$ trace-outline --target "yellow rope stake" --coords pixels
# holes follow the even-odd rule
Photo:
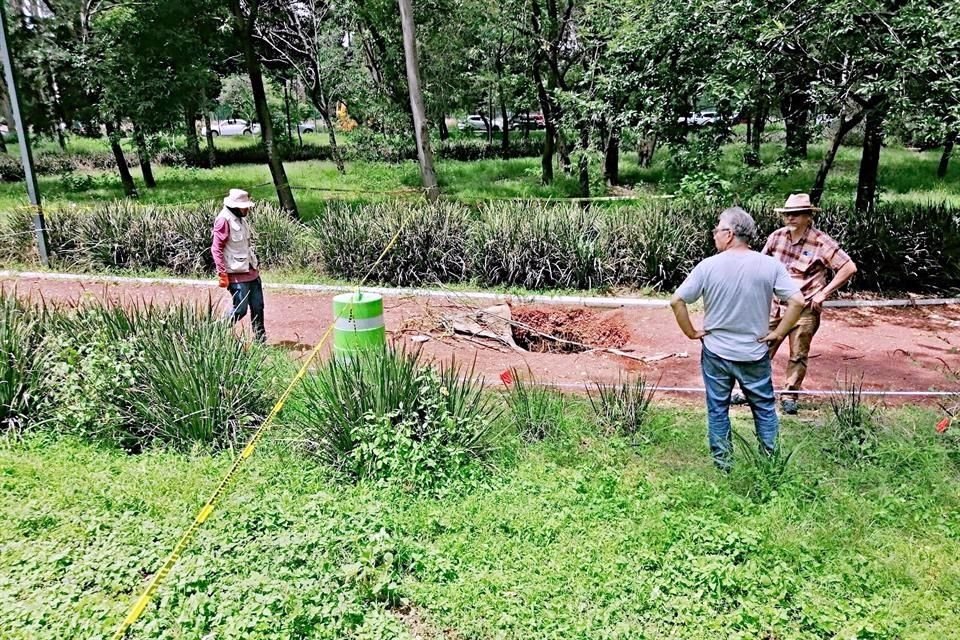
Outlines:
[[[257,445],[272,425],[274,420],[288,399],[294,388],[305,375],[310,365],[317,356],[331,334],[339,317],[336,317],[322,336],[320,340],[273,407],[264,421],[251,437],[242,451],[234,460],[230,468],[154,576],[113,635],[111,640],[122,640],[130,628],[136,623],[151,600],[159,586],[171,571],[194,536],[213,511],[219,499],[223,496],[243,464],[252,454]],[[368,279],[376,267],[393,247],[407,223],[403,221],[394,235],[361,281],[358,290]]]

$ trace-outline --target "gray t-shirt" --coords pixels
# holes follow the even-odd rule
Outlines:
[[[757,341],[769,332],[769,320],[773,294],[784,300],[799,292],[798,286],[790,277],[784,265],[777,259],[752,251],[725,251],[699,262],[675,294],[689,304],[703,297],[705,309],[703,330],[710,333],[703,338],[703,345],[714,354],[728,360],[742,362],[752,362],[762,359],[767,351],[767,345]]]

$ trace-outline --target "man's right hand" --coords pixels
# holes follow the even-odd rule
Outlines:
[[[763,343],[770,345],[774,343],[783,339],[783,336],[779,335],[776,331],[772,331],[763,337],[758,339],[758,342]]]
[[[229,278],[227,273],[218,273],[218,283],[219,287],[223,288],[227,288],[229,284]]]
[[[701,339],[709,333],[709,332],[701,330],[695,330],[693,334],[687,336],[692,340],[697,340]]]

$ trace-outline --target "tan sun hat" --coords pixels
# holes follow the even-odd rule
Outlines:
[[[784,207],[775,209],[775,213],[782,213],[795,212],[799,213],[819,211],[822,210],[811,203],[809,195],[805,193],[798,193],[796,194],[791,194],[786,201]]]
[[[239,189],[231,189],[227,197],[225,197],[223,201],[225,206],[233,208],[246,209],[251,208],[254,204],[249,195],[246,191]]]

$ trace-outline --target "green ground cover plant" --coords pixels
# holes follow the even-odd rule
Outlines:
[[[833,424],[861,405],[847,404],[785,421],[778,456],[758,455],[748,410],[735,410],[734,472],[726,476],[713,469],[705,444],[703,411],[650,404],[649,388],[637,380],[607,388],[607,398],[530,399],[540,388],[483,390],[467,369],[428,366],[415,352],[389,351],[377,360],[327,361],[307,377],[226,498],[161,588],[135,632],[138,637],[410,639],[412,615],[430,628],[465,638],[719,638],[947,638],[959,625],[960,572],[954,560],[960,551],[960,464],[951,430],[937,433],[938,412],[901,406],[870,426],[870,456],[848,456]],[[295,367],[285,354],[244,345],[206,309],[93,307],[77,310],[27,307],[3,296],[4,349],[23,343],[15,363],[33,365],[0,371],[21,390],[0,397],[5,432],[0,437],[0,627],[11,640],[106,637],[233,461],[238,447]],[[530,416],[551,432],[530,437]],[[637,433],[657,434],[638,448]]]
[[[651,416],[666,436],[653,447],[633,448],[628,439],[607,436],[592,421],[589,403],[575,398],[568,408],[572,428],[498,462],[485,483],[452,481],[444,495],[418,493],[370,481],[344,482],[325,465],[286,446],[286,432],[264,443],[236,486],[175,569],[134,631],[137,637],[300,638],[411,638],[401,614],[413,610],[429,628],[463,638],[719,638],[950,638],[957,627],[960,574],[954,560],[960,548],[960,501],[954,488],[959,472],[933,428],[937,414],[909,408],[895,410],[897,428],[884,430],[874,459],[855,468],[837,464],[812,447],[801,447],[789,462],[790,475],[762,496],[748,474],[724,476],[712,470],[704,441],[703,412],[656,407]],[[3,441],[0,451],[0,519],[0,625],[11,640],[104,637],[111,631],[199,505],[231,463],[231,454],[155,449],[136,456],[72,439],[37,434]],[[787,448],[815,438],[829,415],[819,413],[803,422],[786,421],[784,439]],[[733,424],[752,448],[748,412],[737,412]],[[736,464],[749,465],[747,452],[737,445]]]
[[[362,277],[398,231],[395,248],[377,265],[369,281],[395,285],[427,286],[468,283],[488,287],[515,287],[530,290],[590,290],[603,292],[615,288],[672,290],[698,261],[714,252],[709,234],[717,209],[708,202],[688,200],[658,201],[607,208],[543,202],[492,202],[473,207],[444,201],[434,206],[394,200],[380,203],[328,203],[306,224],[293,221],[275,207],[263,206],[251,217],[264,269],[309,272],[338,280],[355,281]],[[208,231],[219,205],[214,203],[166,208],[119,201],[88,209],[48,209],[49,234],[57,268],[92,272],[127,270],[202,276],[212,274]],[[859,264],[864,266],[851,285],[852,290],[932,293],[960,288],[960,211],[949,206],[888,203],[867,217],[847,207],[827,206],[818,217],[818,225],[836,238]],[[32,216],[25,209],[0,220],[0,260],[7,263],[29,263],[32,253]],[[757,218],[761,240],[781,223],[771,210],[777,204],[758,200],[744,204]]]

